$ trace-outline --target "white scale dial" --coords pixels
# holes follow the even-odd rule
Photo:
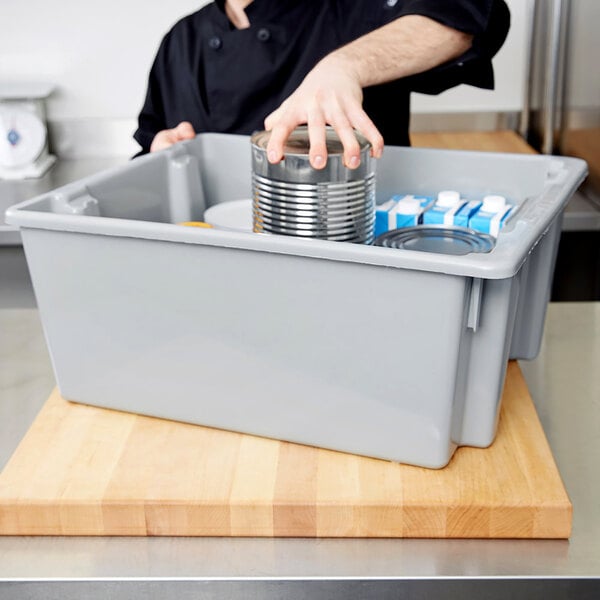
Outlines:
[[[12,108],[6,108],[0,107],[0,166],[7,168],[19,168],[32,164],[40,155],[45,148],[46,140],[46,129],[41,119],[29,111]]]

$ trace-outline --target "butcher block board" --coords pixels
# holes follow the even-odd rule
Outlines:
[[[571,530],[572,509],[517,362],[511,362],[508,369],[498,436],[490,449],[459,448],[447,468],[436,471],[241,434],[70,403],[54,391],[0,476],[0,535],[251,536],[486,538],[568,538]]]

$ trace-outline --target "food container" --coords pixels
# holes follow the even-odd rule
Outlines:
[[[252,200],[248,199],[239,199],[217,204],[207,209],[204,213],[204,218],[207,223],[214,227],[227,230],[253,232],[252,213]]]
[[[384,247],[452,255],[463,255],[475,252],[490,252],[495,247],[495,238],[490,235],[466,228],[440,225],[420,225],[412,227],[396,229],[384,233],[375,240],[375,245]]]
[[[508,357],[533,358],[538,353],[564,206],[587,172],[584,161],[568,158],[387,147],[377,166],[377,200],[380,204],[396,194],[435,196],[440,190],[455,189],[468,201],[499,193],[518,206],[516,212],[500,232],[491,251],[455,255],[278,235],[178,226],[183,221],[202,221],[206,207],[248,196],[251,185],[251,146],[249,137],[203,133],[168,150],[136,159],[121,167],[82,180],[10,208],[6,221],[19,227],[59,388],[65,398],[79,402],[195,423],[429,467],[444,467],[458,445],[486,446],[493,442]]]
[[[266,151],[270,133],[265,131],[254,134],[251,139],[252,149],[253,215],[254,231],[297,236],[308,238],[359,243],[370,243],[374,240],[375,180],[374,164],[370,155],[371,145],[362,135],[357,134],[360,150],[360,166],[356,169],[348,169],[343,162],[343,147],[337,135],[330,127],[326,131],[327,164],[323,169],[313,169],[309,161],[309,142],[307,126],[302,126],[293,131],[285,145],[283,160],[276,164],[268,163]]]

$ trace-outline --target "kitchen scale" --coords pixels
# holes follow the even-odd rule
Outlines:
[[[45,101],[55,87],[45,83],[0,83],[0,179],[16,180],[41,177],[55,161],[56,157],[49,153]]]

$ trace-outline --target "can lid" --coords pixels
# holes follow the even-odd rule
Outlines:
[[[505,197],[498,195],[486,195],[483,199],[482,211],[492,213],[497,213],[505,209],[506,205],[506,201]]]
[[[290,135],[283,149],[284,155],[289,156],[293,155],[302,156],[308,156],[310,148],[310,143],[307,126],[299,126]],[[326,148],[329,156],[339,155],[343,155],[343,145],[337,134],[331,126],[326,127]],[[251,143],[262,150],[266,150],[267,145],[271,135],[271,131],[260,131],[254,133],[251,138]],[[359,144],[361,152],[371,146],[367,139],[361,134],[355,131],[355,135]]]
[[[457,205],[460,201],[460,192],[453,190],[443,190],[438,193],[436,204],[440,206],[449,208]]]
[[[375,240],[374,245],[390,248],[402,249],[459,256],[474,253],[486,253],[491,251],[496,243],[495,238],[487,234],[466,228],[439,226],[419,226],[397,229],[384,233]]]

